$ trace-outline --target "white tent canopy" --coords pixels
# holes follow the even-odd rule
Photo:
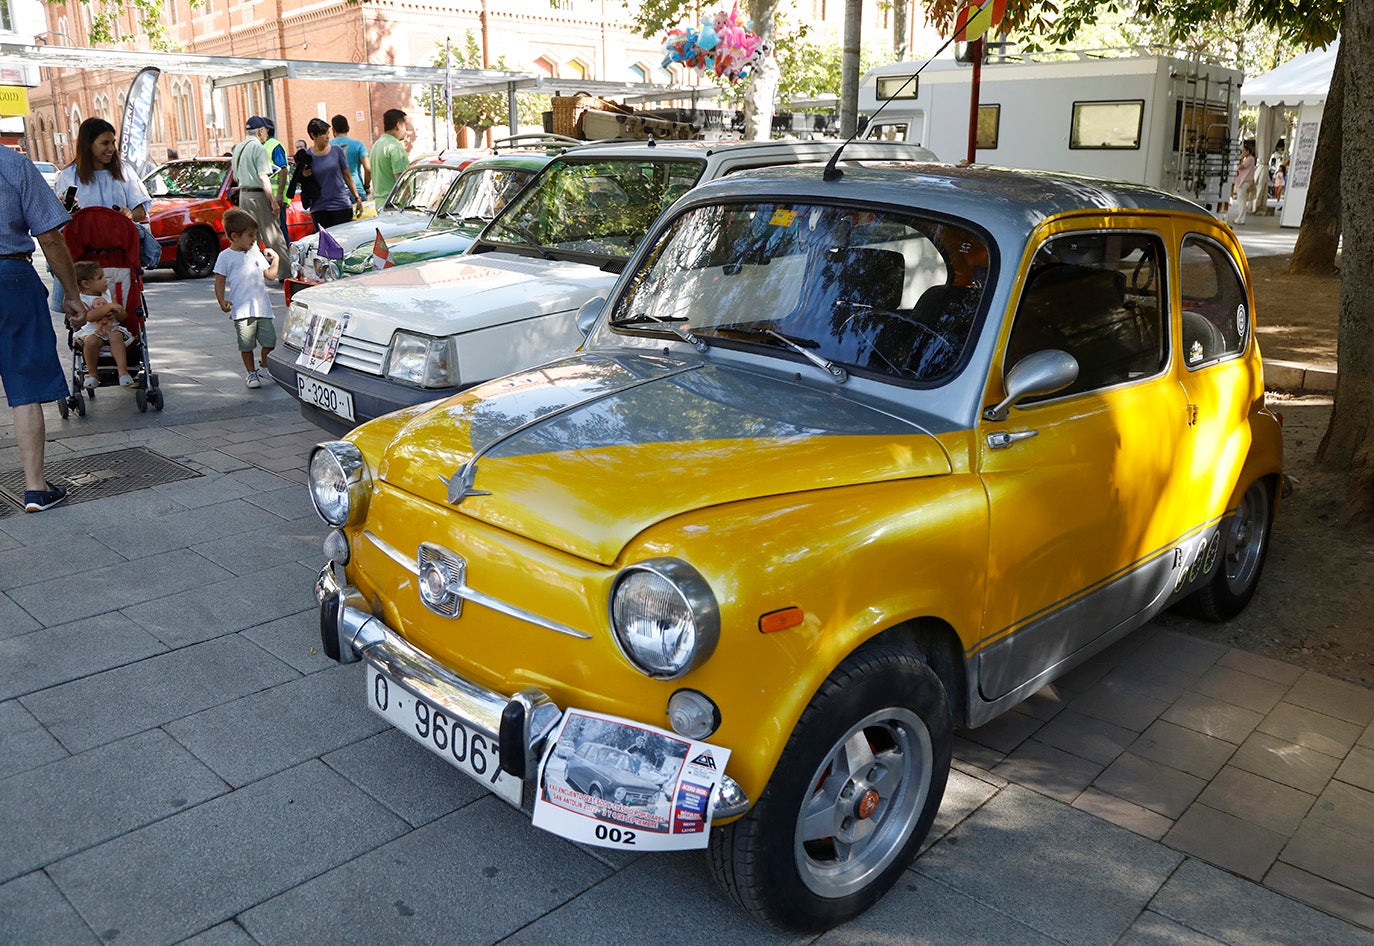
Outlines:
[[[1331,82],[1339,42],[1339,38],[1326,48],[1305,53],[1264,74],[1245,82],[1241,90],[1240,99],[1242,106],[1296,107],[1303,105],[1324,105]]]

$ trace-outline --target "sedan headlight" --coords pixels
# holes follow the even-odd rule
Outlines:
[[[299,349],[303,348],[307,337],[310,321],[309,307],[305,303],[293,300],[289,307],[283,325],[281,342],[292,348]]]
[[[387,378],[424,387],[445,387],[456,386],[459,382],[457,361],[452,337],[438,338],[401,331],[397,331],[393,336],[387,366]]]
[[[641,672],[658,679],[673,679],[683,676],[709,658],[718,642],[720,623],[718,606],[710,587],[694,568],[676,559],[656,558],[627,567],[617,578],[610,597],[610,617],[616,640],[623,653]]]
[[[337,528],[358,523],[365,517],[371,486],[370,472],[361,451],[352,443],[345,441],[333,441],[317,445],[312,452],[309,463],[309,486],[312,502],[319,516],[328,524]]]

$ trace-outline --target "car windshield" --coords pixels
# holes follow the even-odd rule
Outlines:
[[[597,160],[555,162],[528,188],[518,194],[482,235],[485,243],[522,245],[611,257],[627,257],[641,241],[658,215],[697,182],[705,164],[696,160],[676,161],[633,158],[608,158]]]
[[[398,178],[385,205],[387,209],[400,210],[411,210],[432,213],[437,209],[454,180],[460,172],[457,168],[439,165],[421,165],[407,170]]]
[[[970,228],[955,223],[884,209],[791,203],[734,203],[700,207],[680,216],[660,238],[618,303],[610,323],[617,331],[694,338],[726,347],[765,347],[788,353],[787,357],[909,383],[938,383],[954,374],[975,331],[989,275],[990,255],[986,242]]]
[[[227,161],[189,161],[163,165],[150,174],[144,181],[151,196],[157,197],[212,198],[219,194],[229,167]]]
[[[533,177],[535,172],[530,170],[503,168],[468,168],[457,184],[447,195],[439,209],[438,216],[459,221],[472,220],[489,221],[494,218],[512,197]]]

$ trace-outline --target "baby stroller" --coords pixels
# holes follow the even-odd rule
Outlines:
[[[151,371],[146,334],[146,312],[140,256],[140,235],[135,224],[121,212],[110,208],[96,206],[77,209],[62,234],[74,261],[89,260],[101,264],[107,278],[109,300],[126,308],[127,316],[125,326],[133,336],[133,343],[126,345],[129,375],[134,379],[134,393],[139,412],[145,412],[150,404],[157,412],[163,409],[163,396],[158,386],[158,376]],[[73,408],[80,417],[86,414],[86,397],[95,398],[95,390],[86,388],[87,367],[81,345],[68,323],[68,343],[73,352],[72,393],[59,403],[59,412],[64,419]],[[98,362],[97,385],[119,384],[117,366],[107,346],[102,346]]]

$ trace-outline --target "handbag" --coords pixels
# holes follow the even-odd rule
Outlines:
[[[148,225],[144,223],[134,222],[139,232],[140,238],[140,261],[144,269],[150,269],[156,267],[160,261],[162,249]]]

